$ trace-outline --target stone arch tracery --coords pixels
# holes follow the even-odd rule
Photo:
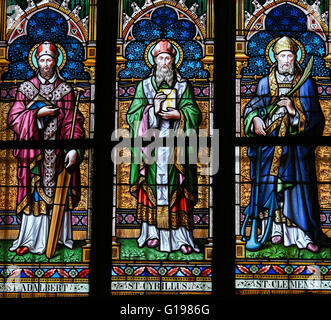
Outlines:
[[[256,8],[253,15],[246,11],[244,14],[245,24],[244,24],[247,37],[248,41],[252,35],[257,32],[265,29],[264,21],[269,12],[277,7],[287,3],[299,9],[307,16],[308,20],[308,27],[310,31],[314,31],[320,35],[324,41],[326,37],[328,25],[328,12],[321,13],[317,7],[313,5],[310,5],[304,1],[282,0],[278,0],[274,1],[266,1],[265,5],[258,7],[259,6],[254,7]]]
[[[243,70],[249,65],[248,46],[249,41],[260,32],[266,31],[266,21],[267,17],[274,9],[279,8],[284,5],[289,5],[296,9],[300,10],[307,18],[307,31],[312,33],[318,36],[325,49],[325,53],[323,53],[323,58],[324,62],[320,61],[320,65],[324,64],[324,69],[323,75],[317,75],[320,76],[325,76],[327,72],[326,72],[325,67],[329,69],[330,63],[330,43],[327,36],[328,32],[329,17],[328,12],[330,11],[321,12],[319,6],[319,1],[315,1],[311,6],[304,0],[295,1],[293,0],[268,0],[262,5],[257,1],[253,1],[254,11],[250,13],[244,10],[244,1],[239,1],[237,16],[237,26],[236,49],[236,77],[241,79]]]
[[[198,17],[196,11],[198,3],[193,4],[189,9],[185,4],[185,1],[169,1],[159,0],[153,1],[147,0],[141,8],[134,2],[131,5],[133,9],[133,13],[130,17],[125,13],[120,13],[123,17],[123,23],[121,26],[119,34],[122,39],[121,43],[118,43],[117,67],[118,75],[123,74],[122,70],[127,68],[127,48],[136,40],[134,33],[136,23],[139,23],[143,20],[150,22],[154,13],[161,8],[169,8],[176,13],[178,22],[183,21],[187,21],[193,25],[196,31],[194,36],[190,40],[201,47],[202,51],[201,58],[202,65],[196,68],[201,68],[201,72],[194,74],[191,72],[187,77],[194,78],[203,78],[207,77],[205,69],[208,71],[212,80],[213,76],[213,71],[211,65],[214,59],[209,59],[214,55],[213,46],[208,44],[208,27],[206,24],[207,12]],[[148,72],[147,68],[142,61],[138,68],[146,69],[145,72]],[[130,74],[127,77],[135,78],[135,76]],[[162,38],[162,32],[158,35]],[[198,52],[201,49],[197,48]]]
[[[10,64],[9,49],[15,41],[27,35],[27,27],[30,21],[37,15],[46,10],[52,11],[62,17],[64,22],[63,24],[67,26],[66,36],[70,37],[81,49],[79,55],[74,58],[70,53],[67,61],[70,62],[70,55],[72,62],[68,74],[73,75],[66,80],[75,81],[79,79],[83,81],[89,81],[92,85],[95,80],[96,42],[95,43],[96,31],[94,25],[94,21],[96,18],[96,0],[90,0],[88,9],[86,7],[84,12],[79,4],[71,7],[71,0],[63,0],[62,3],[52,0],[44,0],[35,4],[33,0],[26,0],[26,5],[21,7],[17,5],[7,7],[6,1],[1,2],[0,18],[3,23],[1,26],[1,32],[0,37],[2,41],[0,45],[0,71],[1,81],[8,81],[11,79],[19,82],[23,76],[17,78],[10,75],[8,79],[8,71],[10,71]],[[77,65],[79,64],[80,71],[78,72]]]
[[[24,11],[21,9],[16,8],[16,10],[14,14],[10,16],[7,16],[6,37],[9,45],[11,43],[18,37],[26,34],[26,29],[27,21],[31,19],[35,14],[48,8],[55,11],[64,16],[68,23],[68,34],[76,38],[83,43],[87,43],[85,42],[88,41],[88,17],[80,19],[78,15],[80,9],[76,7],[75,9],[71,10],[67,7],[57,4],[49,2],[44,3],[42,2],[38,4],[38,7],[34,6],[29,7]]]

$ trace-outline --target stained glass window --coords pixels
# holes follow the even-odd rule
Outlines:
[[[236,39],[235,48],[236,72],[236,161],[235,176],[236,186],[235,221],[236,245],[235,286],[237,294],[279,294],[330,293],[328,274],[330,269],[330,235],[329,213],[330,205],[329,178],[330,146],[327,139],[330,129],[329,118],[330,84],[329,1],[244,1],[236,1]]]
[[[180,150],[168,144],[172,136],[176,136],[178,142],[185,133],[192,147],[196,140],[200,140],[200,150],[205,156],[209,156],[209,147],[201,142],[213,135],[214,82],[214,35],[213,26],[214,20],[213,1],[134,1],[120,0],[119,5],[119,23],[116,60],[116,101],[115,120],[117,132],[113,136],[114,140],[124,138],[129,143],[124,146],[123,142],[113,150],[113,159],[118,160],[114,166],[113,207],[111,290],[112,295],[135,294],[212,294],[213,206],[213,190],[209,164],[198,161],[187,162],[190,153],[193,157],[198,154],[185,143]],[[164,138],[166,146],[139,146],[140,141],[145,144],[149,141],[149,132],[157,139]],[[155,161],[146,160],[147,153],[155,157]],[[177,159],[170,161],[172,155]],[[178,161],[181,154],[182,161]]]
[[[1,18],[0,32],[1,40],[0,51],[1,73],[1,169],[1,210],[0,242],[1,248],[1,286],[0,297],[83,297],[89,295],[89,269],[91,242],[92,207],[91,202],[92,192],[91,187],[93,150],[88,144],[94,137],[95,62],[96,58],[96,1],[7,0],[1,2],[0,14]]]

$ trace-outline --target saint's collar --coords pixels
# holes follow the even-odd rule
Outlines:
[[[57,74],[54,72],[53,76],[49,79],[48,80],[44,78],[40,75],[40,73],[38,73],[38,76],[37,74],[39,81],[43,84],[45,84],[47,80],[51,84],[55,82],[57,78]]]
[[[276,72],[276,77],[278,82],[292,82],[294,77],[295,76],[290,74],[288,75],[280,74],[277,69]]]

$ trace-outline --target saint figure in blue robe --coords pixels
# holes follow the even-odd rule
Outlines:
[[[315,147],[306,145],[285,145],[281,146],[262,146],[259,179],[258,194],[255,195],[256,189],[252,187],[250,204],[245,208],[244,215],[252,216],[254,209],[254,200],[257,206],[263,234],[266,227],[267,218],[272,205],[274,209],[270,238],[272,243],[277,244],[283,242],[285,246],[295,245],[299,248],[305,248],[313,252],[318,252],[320,247],[328,245],[327,238],[322,231],[320,221],[320,213],[315,166]],[[263,78],[259,82],[256,95],[246,106],[244,112],[244,124],[246,136],[262,136],[279,137],[298,136],[322,136],[325,120],[318,100],[316,85],[310,77],[289,97],[285,96],[298,82],[303,74],[303,70],[296,58],[298,47],[295,41],[288,37],[284,36],[275,43],[273,50],[276,61],[272,67],[268,76]],[[248,147],[248,154],[251,166],[251,179],[255,184],[256,178],[257,146]],[[273,103],[276,99],[280,99],[275,113],[271,116],[266,112],[266,108]]]

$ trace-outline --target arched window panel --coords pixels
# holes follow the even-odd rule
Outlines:
[[[95,82],[94,78],[96,53],[95,42],[95,21],[89,22],[90,11],[96,8],[94,1],[57,1],[9,1],[6,7],[3,3],[2,14],[6,23],[3,27],[3,32],[1,82],[1,97],[10,104],[18,100],[37,98],[40,81],[39,76],[45,72],[41,69],[39,56],[45,54],[46,46],[42,49],[42,44],[52,43],[49,48],[51,55],[55,60],[55,68],[57,76],[57,83],[51,81],[45,89],[45,94],[55,105],[58,103],[67,105],[65,109],[71,108],[66,101],[71,100],[74,105],[79,90],[78,113],[83,113],[83,119],[86,123],[84,135],[80,137],[84,139],[93,138],[94,134],[93,118],[94,116]],[[62,85],[55,92],[56,96],[48,92],[52,86],[58,86],[60,82],[66,82],[68,86]],[[42,91],[45,83],[42,83],[41,89]]]
[[[329,1],[236,1],[236,42],[235,53],[236,67],[236,124],[235,128],[236,144],[235,189],[236,199],[234,212],[236,241],[235,289],[238,294],[276,294],[329,293],[327,273],[331,264],[328,213],[331,204],[328,191],[330,183],[329,167],[330,163],[330,117],[329,112],[330,86]]]
[[[3,278],[0,293],[0,297],[57,297],[61,296],[82,297],[89,295],[89,269],[91,242],[92,204],[92,180],[95,102],[96,22],[96,0],[51,1],[47,0],[9,0],[1,2],[0,49],[0,106],[1,110],[0,137],[0,179],[1,215],[0,240],[1,245],[0,264]]]
[[[171,162],[169,153],[178,150],[171,147],[149,149],[154,156],[156,152],[163,152],[167,158],[166,165],[155,161],[147,164],[144,160],[135,160],[142,150],[133,144],[146,135],[148,129],[165,130],[156,123],[170,124],[169,129],[178,135],[180,130],[187,134],[192,129],[193,135],[186,135],[190,145],[202,137],[210,140],[214,127],[213,111],[214,101],[213,65],[214,57],[213,10],[213,1],[155,1],[133,1],[121,0],[119,4],[119,20],[116,65],[116,102],[115,125],[119,135],[124,135],[130,142],[129,146],[119,146],[117,153],[118,161],[114,167],[113,201],[112,218],[113,216],[111,287],[112,295],[151,294],[204,294],[208,295],[212,293],[213,205],[213,179],[210,166],[201,160],[187,163],[189,151],[185,145],[181,147],[181,155],[186,159],[180,164]],[[167,92],[167,100],[161,103],[175,110],[175,118],[180,113],[182,121],[182,128],[176,119],[166,120],[152,112],[156,101],[161,92]],[[157,57],[170,59],[169,68],[169,80],[160,75]],[[200,155],[210,156],[210,145],[203,147],[200,142]],[[156,122],[154,128],[148,115],[155,117]],[[188,278],[192,279],[191,283],[186,282]]]

